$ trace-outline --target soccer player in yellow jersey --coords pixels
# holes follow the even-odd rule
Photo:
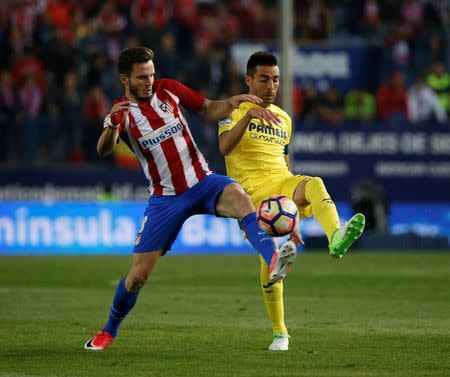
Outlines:
[[[292,127],[290,115],[274,104],[279,86],[280,74],[276,57],[270,53],[262,51],[253,54],[248,60],[245,80],[250,94],[255,95],[262,99],[262,105],[244,102],[227,117],[219,122],[219,145],[221,153],[225,156],[227,174],[239,182],[250,196],[255,206],[259,205],[262,200],[273,194],[285,195],[293,200],[299,209],[300,217],[314,217],[321,225],[329,241],[329,252],[332,257],[341,258],[347,251],[350,246],[364,232],[365,218],[363,214],[355,214],[345,225],[341,226],[335,205],[327,191],[321,178],[302,175],[294,175],[291,171],[289,155],[289,145]],[[283,283],[279,282],[268,288],[264,288],[268,281],[268,268],[262,259],[260,278],[267,311],[272,324],[273,338],[268,350],[287,351],[289,344],[289,335],[284,322]],[[297,228],[290,236],[295,243],[303,242]],[[267,111],[273,112],[280,122],[275,124],[267,115]]]

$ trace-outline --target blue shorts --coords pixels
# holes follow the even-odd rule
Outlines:
[[[133,252],[137,253],[163,250],[164,252],[170,249],[186,219],[197,214],[208,214],[217,215],[215,210],[218,199],[224,188],[235,181],[229,177],[217,174],[212,174],[207,176],[202,180],[184,193],[179,195],[161,196],[151,196],[148,201],[148,205],[146,209],[137,235]]]

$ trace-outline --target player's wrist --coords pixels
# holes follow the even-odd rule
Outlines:
[[[228,107],[228,108],[235,109],[235,105],[233,104],[233,100],[231,96],[230,98],[228,98],[226,102]]]
[[[119,129],[120,124],[116,124],[112,123],[111,119],[108,119],[106,123],[106,127],[110,129],[115,130]]]

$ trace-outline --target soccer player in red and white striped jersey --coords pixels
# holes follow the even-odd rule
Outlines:
[[[185,220],[194,214],[210,214],[238,219],[249,241],[265,260],[271,271],[269,285],[282,280],[296,255],[295,243],[288,241],[277,252],[274,240],[258,228],[254,206],[239,184],[231,178],[211,172],[205,159],[194,141],[187,122],[182,113],[181,109],[202,113],[208,120],[218,120],[227,116],[244,101],[260,104],[262,99],[249,94],[237,95],[223,101],[213,101],[172,79],[154,80],[153,51],[143,46],[124,50],[119,56],[118,65],[119,76],[125,90],[124,96],[114,102],[110,114],[105,119],[104,128],[97,145],[98,154],[104,156],[112,152],[120,138],[130,146],[139,161],[150,184],[150,196],[134,246],[133,264],[126,277],[119,282],[106,325],[92,338],[86,342],[85,348],[91,350],[101,350],[113,343],[122,321],[135,304],[140,290],[144,285],[160,257],[169,250]],[[259,120],[270,125],[279,122],[278,117],[262,107]]]

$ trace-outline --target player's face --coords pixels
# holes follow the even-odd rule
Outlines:
[[[152,87],[154,82],[155,70],[153,61],[149,61],[144,63],[136,63],[133,65],[133,69],[130,76],[126,76],[125,82],[122,80],[125,86],[127,96],[134,99],[138,101],[145,101],[149,100],[152,94]]]
[[[255,95],[263,100],[263,105],[267,106],[271,104],[275,101],[277,93],[279,86],[280,79],[280,75],[278,66],[257,66],[255,72],[253,76],[246,76],[246,82],[249,88],[249,93]]]

